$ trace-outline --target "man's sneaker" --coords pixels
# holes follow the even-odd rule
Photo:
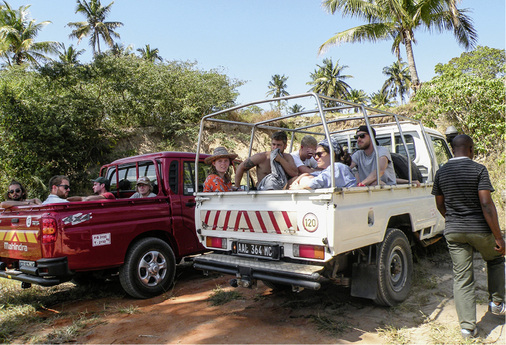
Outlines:
[[[461,329],[461,333],[462,337],[466,339],[469,338],[475,338],[478,332],[477,328],[475,328],[475,329],[471,331],[466,329]]]
[[[492,314],[500,316],[505,316],[506,314],[506,307],[504,302],[500,303],[502,304],[497,305],[493,302],[490,302],[489,305],[489,310]]]

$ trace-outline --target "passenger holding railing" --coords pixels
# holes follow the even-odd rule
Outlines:
[[[318,168],[323,169],[322,171],[318,171],[311,174],[305,173],[301,175],[294,181],[290,187],[291,190],[304,189],[331,188],[331,160],[329,142],[327,139],[323,139],[318,145],[314,156],[318,164]],[[331,144],[335,155],[334,172],[335,187],[343,188],[344,187],[355,187],[357,184],[357,180],[349,166],[351,160],[349,154],[343,150],[340,144],[335,139],[331,138],[330,144]]]
[[[232,191],[232,184],[229,172],[229,168],[233,161],[239,155],[235,154],[231,154],[223,147],[217,147],[214,151],[212,156],[207,157],[204,161],[207,164],[212,164],[209,170],[209,174],[204,183],[204,187],[203,192],[227,192]]]

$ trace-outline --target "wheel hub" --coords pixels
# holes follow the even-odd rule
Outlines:
[[[139,278],[141,282],[147,286],[155,286],[159,284],[166,276],[167,270],[167,262],[165,256],[159,251],[154,250],[146,253],[139,262],[137,273]]]

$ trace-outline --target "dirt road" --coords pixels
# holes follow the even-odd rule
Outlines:
[[[449,258],[445,256],[436,256],[417,263],[415,267],[415,285],[408,300],[398,307],[388,308],[379,307],[367,300],[349,297],[349,290],[326,284],[320,291],[303,291],[297,294],[289,292],[274,293],[260,282],[254,289],[234,289],[228,286],[230,276],[214,275],[204,277],[189,265],[179,266],[177,282],[173,290],[164,295],[147,300],[134,300],[126,296],[109,299],[102,298],[84,302],[73,302],[55,306],[55,310],[66,316],[58,319],[51,327],[64,327],[79,318],[94,317],[73,340],[79,343],[102,344],[128,344],[132,343],[149,344],[266,344],[270,343],[283,344],[388,344],[446,344],[461,343],[461,339],[452,297],[452,282]],[[477,287],[479,339],[474,343],[505,344],[504,320],[487,313],[486,279],[483,262],[476,257],[475,272],[479,282]],[[233,294],[234,299],[222,305],[213,306],[208,299],[218,290],[222,296]]]

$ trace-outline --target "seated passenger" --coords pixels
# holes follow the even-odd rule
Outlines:
[[[319,143],[314,156],[318,164],[318,168],[323,169],[321,172],[317,171],[311,174],[305,173],[301,175],[294,181],[290,187],[291,190],[302,189],[306,189],[331,188],[331,160],[329,144],[326,138],[324,140]],[[354,187],[357,185],[357,181],[353,173],[347,164],[350,161],[348,153],[344,151],[339,143],[335,140],[331,138],[331,143],[335,154],[334,175],[335,187],[343,188],[344,187]]]
[[[284,189],[288,179],[298,175],[298,170],[294,162],[292,155],[284,152],[287,146],[287,134],[283,131],[277,131],[271,135],[271,151],[260,152],[248,158],[237,167],[235,178],[235,188],[239,188],[244,173],[256,166],[257,184],[257,190],[265,190]],[[263,179],[268,176],[267,180],[262,182]]]
[[[57,175],[50,178],[49,183],[50,193],[48,197],[42,204],[44,205],[48,204],[61,203],[66,203],[70,201],[67,199],[69,192],[70,188],[69,177],[62,175]]]
[[[227,192],[232,191],[232,184],[229,172],[229,168],[233,161],[239,155],[235,154],[231,154],[223,147],[217,147],[214,151],[212,156],[208,157],[203,161],[207,164],[211,164],[208,175],[204,183],[204,187],[203,192]]]
[[[2,202],[0,206],[2,208],[9,208],[13,206],[27,205],[34,204],[40,205],[42,202],[38,198],[30,199],[26,199],[27,195],[26,189],[22,185],[21,183],[13,179],[8,187],[8,190],[6,194],[6,201]]]
[[[156,197],[156,194],[152,193],[153,189],[153,187],[150,180],[147,176],[142,176],[137,180],[136,187],[136,192],[129,198],[141,198]]]
[[[355,137],[357,141],[357,146],[358,150],[352,155],[352,159],[351,168],[357,167],[360,181],[358,186],[362,186],[377,185],[377,171],[376,156],[369,129],[366,125],[362,125],[357,130]],[[379,170],[380,184],[392,185],[396,185],[396,178],[391,156],[388,149],[379,145],[378,141],[376,140],[379,160]],[[372,134],[376,137],[375,129],[371,127]]]
[[[110,182],[107,178],[103,177],[99,177],[94,180],[92,180],[93,184],[93,190],[95,194],[88,196],[76,196],[68,197],[67,200],[72,201],[88,201],[106,199],[116,199],[114,195],[108,191],[110,187]]]

